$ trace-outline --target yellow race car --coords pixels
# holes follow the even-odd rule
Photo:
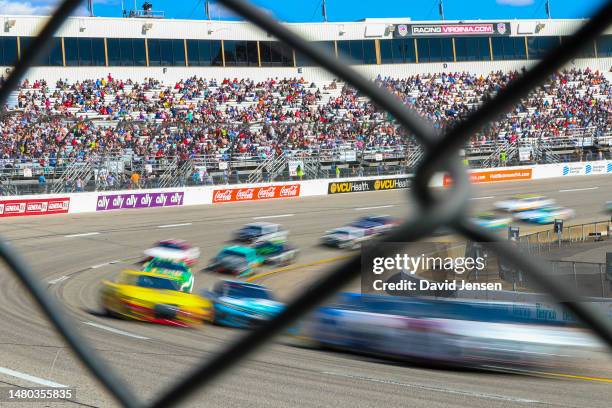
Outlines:
[[[213,319],[213,309],[210,301],[202,297],[182,291],[180,277],[152,272],[129,270],[123,270],[115,282],[109,281],[103,281],[100,296],[102,306],[109,315],[160,324],[176,326],[188,326],[200,324],[206,321],[211,323]]]

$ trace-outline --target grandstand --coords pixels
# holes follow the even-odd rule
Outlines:
[[[300,163],[306,178],[340,176],[409,171],[421,157],[419,149],[396,123],[354,90],[344,86],[297,53],[247,23],[222,21],[177,21],[153,18],[99,18],[71,17],[58,34],[47,56],[31,69],[20,90],[14,92],[0,124],[0,195],[43,190],[56,192],[90,188],[105,189],[131,186],[130,175],[135,172],[143,175],[141,186],[149,187],[246,181],[278,180],[293,176],[289,169]],[[443,129],[457,121],[560,42],[583,22],[579,20],[467,21],[418,22],[407,19],[367,19],[359,22],[287,24],[293,29],[328,50],[333,58],[347,58],[355,67]],[[503,117],[476,136],[465,149],[466,159],[471,165],[486,166],[610,157],[612,31],[606,32],[567,67]],[[40,17],[4,16],[5,30],[0,33],[0,65],[5,72],[21,54],[44,20]],[[39,175],[44,174],[49,184],[38,185]]]

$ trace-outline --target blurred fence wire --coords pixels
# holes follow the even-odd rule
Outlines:
[[[467,119],[441,134],[392,95],[365,78],[342,61],[328,58],[324,50],[300,37],[278,22],[269,14],[242,0],[219,0],[223,5],[314,61],[370,98],[377,106],[387,111],[421,143],[425,155],[415,174],[414,187],[410,192],[418,207],[413,216],[383,240],[389,242],[408,242],[428,235],[442,225],[447,225],[474,241],[495,243],[496,252],[518,268],[526,271],[532,281],[558,299],[572,299],[564,305],[612,347],[612,329],[607,320],[588,304],[580,302],[573,289],[550,277],[542,263],[521,253],[519,249],[503,241],[469,222],[466,212],[469,195],[469,183],[467,174],[459,159],[459,151],[474,133],[503,113],[556,70],[568,62],[587,42],[592,41],[606,29],[612,19],[612,2],[608,2],[571,37],[534,66],[471,114]],[[71,321],[52,297],[47,293],[24,261],[4,243],[0,241],[0,255],[31,293],[49,319],[91,372],[124,407],[150,406],[163,408],[177,404],[241,360],[318,304],[335,293],[360,273],[360,261],[357,257],[342,264],[313,285],[310,290],[294,299],[281,314],[245,335],[190,373],[150,404],[136,397],[89,346],[77,331]],[[0,106],[6,102],[10,92],[18,87],[27,70],[45,51],[55,33],[80,4],[81,0],[65,0],[27,48],[0,90]],[[453,179],[453,186],[440,197],[429,189],[431,177],[440,172],[448,172]]]

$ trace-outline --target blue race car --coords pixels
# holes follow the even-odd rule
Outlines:
[[[204,291],[200,294],[212,302],[214,313],[213,322],[220,325],[239,328],[251,328],[256,326],[263,321],[271,319],[284,310],[285,305],[275,300],[271,291],[267,288],[263,286],[251,283],[231,280],[223,280],[216,283],[211,291]]]

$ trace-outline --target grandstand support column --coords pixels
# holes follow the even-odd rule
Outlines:
[[[375,50],[376,64],[379,65],[381,64],[380,44],[380,39],[376,39],[374,40]]]
[[[62,64],[65,68],[66,64],[66,55],[65,48],[64,37],[61,37],[60,41],[61,41],[62,59]]]
[[[189,66],[188,55],[187,40],[185,39],[183,39],[184,50],[185,58],[185,66],[187,67]]]
[[[224,68],[226,66],[225,55],[224,44],[224,40],[221,40],[221,48],[222,64]]]
[[[260,41],[257,41],[256,43],[257,47],[258,65],[258,67],[260,67],[262,66],[261,61]]]
[[[148,40],[149,39],[145,38],[145,56],[146,66],[149,67],[149,57],[148,44]]]
[[[107,39],[106,36],[103,40],[104,47],[105,65],[106,66],[108,67],[109,66],[108,49]]]

